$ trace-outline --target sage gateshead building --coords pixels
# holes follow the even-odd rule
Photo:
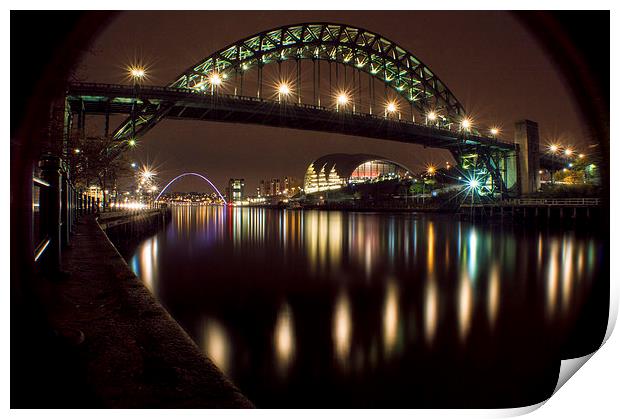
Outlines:
[[[304,192],[308,194],[325,191],[340,189],[349,185],[402,179],[410,177],[410,171],[402,165],[375,155],[361,154],[341,154],[330,154],[319,158],[309,165],[304,178]]]

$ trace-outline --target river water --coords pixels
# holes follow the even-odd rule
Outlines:
[[[144,240],[126,257],[131,268],[216,365],[259,407],[516,407],[540,402],[551,395],[556,384],[560,359],[585,355],[600,345],[607,319],[609,275],[606,245],[600,233],[461,221],[452,215],[287,210],[213,207],[174,207],[172,220],[160,233]]]

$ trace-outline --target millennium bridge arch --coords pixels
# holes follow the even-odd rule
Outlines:
[[[173,183],[182,178],[186,176],[193,176],[198,177],[207,182],[216,192],[225,204],[228,203],[224,197],[216,186],[205,176],[201,174],[193,172],[187,172],[179,175],[170,180],[166,185],[160,192],[155,199],[157,202],[161,196]]]
[[[77,128],[84,131],[85,113],[106,115],[106,136],[108,135],[110,114],[124,114],[129,116],[113,133],[114,143],[112,152],[120,154],[163,119],[184,119],[251,124],[345,134],[361,137],[404,142],[448,150],[456,160],[458,166],[484,183],[492,193],[509,194],[518,193],[518,148],[514,143],[501,141],[491,134],[486,135],[469,126],[464,108],[443,82],[423,63],[410,52],[381,35],[368,30],[348,25],[329,23],[300,23],[264,31],[228,45],[193,65],[182,73],[169,86],[80,84],[73,84],[68,88],[69,125],[74,124],[73,115],[77,115]],[[267,66],[278,71],[277,80],[282,81],[281,65],[295,64],[295,76],[287,87],[289,99],[271,99],[265,92],[275,93],[277,86],[265,86],[262,70]],[[396,106],[389,109],[388,92],[407,103],[411,110],[410,118],[403,118]],[[347,100],[339,104],[340,98],[337,94],[344,91]],[[329,76],[321,75],[321,67],[328,68]],[[368,102],[362,100],[362,93],[368,94]]]

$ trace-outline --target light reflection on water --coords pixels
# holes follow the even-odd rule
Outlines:
[[[274,343],[278,367],[282,372],[286,372],[294,356],[295,346],[292,313],[288,305],[284,304],[278,314],[274,332]]]
[[[363,402],[346,404],[354,407],[410,400],[399,389],[411,384],[410,370],[425,386],[423,392],[447,392],[451,385],[425,368],[443,368],[448,360],[452,368],[486,368],[482,358],[497,359],[500,353],[509,356],[516,341],[529,336],[539,344],[543,335],[569,330],[576,321],[600,266],[596,239],[544,232],[519,233],[502,228],[465,223],[450,217],[428,217],[412,214],[383,214],[212,207],[179,207],[165,231],[141,242],[129,260],[131,267],[216,364],[257,404],[276,407],[284,394],[294,407],[312,385],[321,401],[353,400],[357,390],[364,394]],[[499,378],[483,382],[473,374],[471,378],[480,389]],[[527,398],[518,399],[513,388],[506,399],[525,404]],[[471,400],[482,397],[472,391]]]
[[[348,297],[344,291],[342,291],[337,298],[334,310],[332,331],[332,335],[335,355],[341,365],[346,367],[348,364],[351,345],[352,322],[351,317],[351,310]]]

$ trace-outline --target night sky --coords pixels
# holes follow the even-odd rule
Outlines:
[[[586,144],[583,122],[569,92],[553,63],[521,24],[508,12],[355,12],[351,11],[237,12],[202,11],[192,12],[125,12],[119,15],[98,38],[86,54],[77,74],[79,80],[106,83],[127,83],[125,66],[138,59],[148,64],[150,78],[145,84],[167,85],[188,68],[214,52],[236,41],[262,31],[283,25],[306,22],[329,22],[350,24],[378,33],[407,49],[431,69],[450,89],[482,130],[496,124],[502,126],[502,138],[512,139],[514,122],[526,118],[539,122],[542,144],[556,141],[581,148]],[[335,152],[376,154],[397,161],[414,170],[431,163],[439,164],[451,159],[448,152],[412,145],[333,134],[238,124],[164,120],[142,138],[134,157],[136,162],[149,163],[157,167],[161,185],[182,172],[193,171],[204,174],[223,190],[231,176],[245,178],[248,193],[253,193],[260,179],[289,176],[301,179],[310,163],[322,155]],[[172,191],[209,191],[208,186],[196,178],[187,177],[175,184]],[[121,121],[123,117],[113,119],[113,125]]]

